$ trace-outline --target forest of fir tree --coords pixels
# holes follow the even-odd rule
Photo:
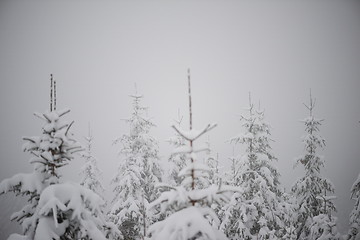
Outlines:
[[[303,169],[303,174],[292,186],[290,191],[286,192],[280,183],[280,173],[276,167],[277,157],[272,150],[271,125],[265,121],[265,110],[255,106],[249,93],[249,104],[241,115],[238,133],[223,140],[234,146],[242,146],[243,152],[222,160],[210,148],[210,142],[201,145],[196,141],[218,125],[213,123],[194,129],[190,71],[187,72],[189,124],[187,128],[180,113],[172,127],[175,134],[167,140],[174,150],[165,162],[160,161],[159,142],[151,133],[151,129],[157,127],[148,116],[148,108],[143,106],[143,95],[137,93],[130,95],[132,103],[132,113],[124,122],[129,131],[118,137],[113,143],[119,154],[117,169],[109,187],[103,184],[103,172],[99,169],[97,157],[93,155],[94,137],[90,123],[83,143],[76,140],[71,131],[74,121],[64,120],[70,109],[57,110],[56,82],[51,74],[50,83],[50,107],[48,111],[34,114],[44,122],[38,136],[24,137],[23,151],[29,153],[29,162],[34,170],[29,173],[19,173],[0,182],[0,194],[12,192],[16,196],[25,198],[28,202],[20,209],[11,215],[11,221],[17,221],[23,232],[11,234],[7,240],[47,240],[51,239],[70,240],[76,239],[97,240],[105,239],[120,240],[217,240],[221,239],[242,240],[274,239],[305,240],[360,240],[360,175],[355,181],[349,194],[354,204],[349,219],[347,232],[339,233],[337,225],[334,185],[321,174],[325,168],[325,158],[320,154],[325,146],[325,139],[319,134],[324,120],[316,117],[314,111],[316,100],[310,91],[309,103],[304,104],[309,113],[302,121],[306,133],[302,138],[304,152],[296,161],[296,167]],[[80,171],[81,182],[70,182],[62,177],[59,168],[69,168],[75,156],[81,156],[85,162]],[[230,169],[225,171],[219,164],[223,161],[229,161]],[[109,202],[104,197],[105,192],[111,192],[113,197]]]

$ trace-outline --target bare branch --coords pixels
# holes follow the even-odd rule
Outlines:
[[[59,117],[61,117],[66,114],[70,112],[70,109],[68,109],[64,111],[59,114]]]
[[[188,93],[189,97],[188,95],[189,99],[189,114],[190,126],[190,130],[192,130],[192,108],[191,93],[191,84],[190,73],[190,69],[188,69]]]
[[[32,114],[34,114],[34,116],[35,116],[41,119],[41,120],[45,120],[43,116],[42,115],[42,114],[36,112]]]
[[[54,109],[56,112],[56,81],[54,78]]]
[[[51,122],[51,120],[45,115],[47,114],[42,114],[45,119],[49,122]]]
[[[28,137],[24,137],[21,139],[29,141],[35,144],[36,142],[32,139]]]
[[[65,137],[67,135],[70,128],[74,122],[73,120],[69,125],[65,133]]]
[[[53,76],[54,75],[50,74],[51,87],[50,92],[50,112],[54,111],[53,110],[53,105],[52,107],[53,99]]]

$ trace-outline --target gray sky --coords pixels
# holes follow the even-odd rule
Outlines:
[[[149,113],[157,127],[151,132],[160,142],[160,154],[165,162],[171,150],[165,140],[174,134],[170,126],[179,109],[187,122],[187,68],[191,68],[195,128],[210,122],[217,122],[218,126],[209,135],[213,151],[220,154],[221,164],[227,166],[234,147],[224,142],[242,130],[239,121],[239,116],[248,105],[248,92],[252,91],[253,101],[260,101],[266,112],[266,119],[273,127],[273,149],[279,160],[276,165],[282,175],[281,182],[288,189],[303,173],[302,166],[293,169],[294,158],[304,153],[300,137],[304,134],[304,127],[300,120],[309,115],[302,103],[307,102],[310,87],[317,100],[315,115],[325,120],[320,133],[326,140],[327,146],[321,154],[325,155],[326,167],[323,174],[335,183],[340,230],[347,230],[348,215],[354,203],[349,200],[351,186],[360,171],[360,93],[360,3],[356,1],[134,1],[17,1],[2,0],[0,4],[0,157],[1,161],[0,180],[20,172],[28,172],[33,169],[28,162],[30,156],[21,152],[22,136],[40,135],[42,122],[31,114],[48,110],[49,100],[49,75],[53,72],[58,84],[58,108],[69,107],[72,111],[67,118],[76,120],[72,130],[80,141],[87,132],[88,121],[92,124],[94,139],[94,153],[104,174],[104,185],[107,186],[118,165],[117,147],[112,145],[112,140],[129,130],[127,125],[120,120],[128,117],[131,111],[131,100],[128,96],[134,92],[136,82],[139,93],[145,94],[143,104],[149,107]],[[64,168],[64,178],[76,180],[82,160],[78,159],[70,167]],[[5,202],[4,197],[0,197],[0,203]]]

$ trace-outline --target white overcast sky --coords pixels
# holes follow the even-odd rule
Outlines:
[[[160,141],[160,154],[165,162],[171,150],[165,140],[174,134],[170,126],[179,109],[184,116],[184,126],[187,126],[187,68],[191,68],[195,128],[210,122],[217,122],[218,126],[209,135],[213,151],[219,153],[221,164],[226,166],[234,148],[225,141],[242,131],[239,116],[248,105],[248,91],[255,102],[261,101],[261,105],[266,111],[266,120],[272,125],[273,145],[274,152],[279,159],[276,165],[282,175],[281,182],[288,191],[293,182],[303,174],[302,165],[293,170],[294,158],[305,152],[300,138],[304,133],[304,125],[299,121],[309,115],[302,102],[308,102],[310,87],[318,102],[313,114],[325,120],[320,133],[326,139],[327,147],[320,153],[325,156],[326,164],[323,174],[332,180],[336,188],[338,213],[342,232],[347,229],[348,215],[353,205],[349,190],[360,170],[360,3],[356,1],[55,1],[39,1],[1,0],[0,5],[0,175],[0,180],[20,172],[28,172],[33,169],[28,162],[29,155],[21,152],[22,136],[40,135],[42,122],[31,114],[47,110],[49,103],[49,76],[52,72],[58,83],[58,108],[68,107],[72,110],[67,119],[76,120],[72,130],[80,141],[87,132],[88,121],[92,124],[94,138],[94,153],[104,174],[104,185],[107,186],[118,165],[117,147],[112,145],[112,140],[129,130],[127,125],[120,120],[128,117],[131,111],[131,100],[128,96],[134,92],[136,82],[138,91],[144,95],[144,105],[149,107],[148,112],[156,126],[151,133]],[[64,179],[76,180],[82,160],[77,159],[72,165],[64,168]]]

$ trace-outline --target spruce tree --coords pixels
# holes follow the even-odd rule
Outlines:
[[[101,178],[101,174],[102,174],[97,165],[97,159],[93,156],[92,151],[93,141],[93,137],[91,131],[90,126],[89,124],[88,136],[84,138],[86,142],[85,152],[81,156],[85,159],[85,163],[81,169],[81,174],[82,178],[80,182],[80,184],[89,189],[100,196],[103,196],[105,190],[100,180]]]
[[[230,203],[224,206],[221,212],[222,218],[222,222],[221,227],[230,239],[271,239],[282,235],[283,222],[282,217],[282,209],[280,203],[282,195],[279,186],[279,174],[276,168],[271,164],[278,159],[272,154],[270,143],[270,126],[264,120],[264,111],[260,110],[255,110],[249,94],[249,102],[248,117],[242,116],[241,121],[245,132],[231,139],[232,143],[245,145],[245,154],[232,159],[231,173],[234,186],[242,187],[243,193],[235,193],[232,197]]]
[[[220,185],[222,181],[222,177],[220,173],[219,164],[219,154],[217,153],[215,157],[211,149],[210,140],[209,140],[206,142],[207,148],[210,150],[206,151],[205,164],[210,168],[209,177],[210,182],[208,183],[211,184]]]
[[[322,167],[324,167],[324,158],[318,154],[318,150],[325,148],[325,140],[319,135],[319,128],[324,120],[313,117],[313,112],[315,105],[315,101],[312,97],[310,91],[310,101],[309,105],[304,104],[309,111],[309,116],[303,120],[305,127],[306,134],[303,138],[306,153],[298,158],[296,161],[297,164],[302,164],[305,169],[305,176],[296,181],[292,188],[292,192],[297,201],[296,210],[297,214],[297,218],[295,225],[297,235],[297,239],[317,239],[318,235],[327,230],[322,229],[318,222],[334,221],[335,217],[331,215],[336,209],[332,201],[333,197],[328,195],[334,192],[333,184],[327,179],[322,176],[320,172]],[[335,227],[331,234],[336,238],[338,234]],[[326,215],[328,216],[322,216],[322,214]]]
[[[351,197],[355,202],[354,207],[350,214],[350,228],[347,235],[347,240],[359,240],[360,238],[360,174],[359,174],[351,189]]]
[[[123,234],[125,239],[143,239],[146,235],[146,230],[151,223],[157,220],[151,211],[147,210],[148,204],[157,198],[158,194],[154,186],[161,181],[162,171],[159,164],[158,147],[158,143],[149,133],[151,128],[155,125],[146,117],[145,112],[146,108],[139,104],[143,96],[136,94],[131,96],[133,100],[133,111],[131,117],[125,121],[130,125],[130,130],[129,134],[125,134],[114,142],[122,145],[120,152],[122,158],[116,175],[112,180],[115,196],[112,202],[113,206],[109,214],[112,221],[116,224]]]
[[[25,144],[23,146],[23,150],[29,153],[33,156],[29,161],[34,167],[33,172],[29,174],[23,173],[17,174],[12,177],[1,182],[0,189],[0,193],[13,192],[17,195],[21,195],[26,196],[28,200],[28,204],[19,211],[13,214],[11,218],[19,222],[22,226],[23,230],[23,234],[33,237],[37,226],[35,213],[41,194],[45,188],[51,185],[59,183],[60,174],[59,169],[73,159],[73,153],[80,148],[73,139],[69,136],[69,130],[71,123],[64,122],[62,118],[69,110],[55,111],[35,115],[45,121],[42,136],[24,137]]]
[[[18,221],[22,225],[23,231],[23,235],[15,234],[11,235],[9,239],[28,239],[32,240],[51,239],[77,239],[81,238],[86,239],[92,238],[105,239],[105,231],[109,231],[116,234],[116,230],[112,230],[111,224],[107,224],[98,210],[102,203],[97,200],[97,196],[88,192],[79,185],[67,184],[62,184],[61,179],[60,168],[70,163],[73,158],[75,153],[82,149],[70,132],[70,128],[74,122],[68,122],[62,119],[70,110],[56,110],[56,83],[51,76],[50,105],[50,111],[41,114],[37,113],[35,115],[45,122],[42,128],[42,133],[40,136],[28,137],[24,137],[25,143],[23,146],[23,150],[30,153],[33,157],[29,160],[34,167],[33,173],[27,174],[17,174],[10,178],[2,181],[0,185],[0,193],[13,192],[18,195],[26,196],[28,200],[28,204],[19,211],[12,215],[12,219]]]

